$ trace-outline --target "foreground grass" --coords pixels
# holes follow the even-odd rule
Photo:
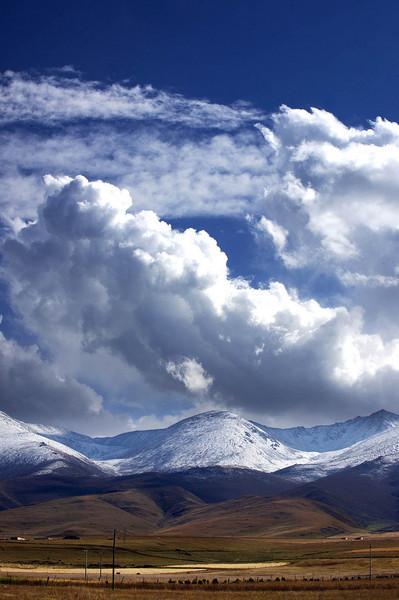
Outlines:
[[[213,598],[220,600],[338,600],[390,600],[399,598],[399,581],[391,587],[372,584],[369,588],[365,586],[352,589],[338,586],[328,589],[312,589],[310,585],[308,589],[256,590],[248,589],[230,591],[220,590],[119,590],[114,591],[108,590],[86,589],[82,587],[49,586],[45,587],[17,585],[0,585],[0,599],[16,598],[20,600],[104,600],[108,599],[119,600],[131,599],[136,600],[209,600]]]

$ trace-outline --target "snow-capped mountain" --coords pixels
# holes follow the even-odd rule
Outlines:
[[[360,441],[368,439],[372,436],[392,429],[399,426],[399,415],[384,410],[380,410],[370,415],[363,417],[358,417],[344,422],[340,422],[329,425],[323,425],[311,427],[296,427],[283,429],[279,428],[273,428],[258,424],[262,429],[283,443],[293,448],[305,451],[325,452],[347,448]]]
[[[269,437],[292,449],[299,450],[305,452],[322,453],[345,449],[361,441],[399,426],[399,415],[383,410],[381,410],[370,415],[328,425],[323,425],[311,427],[275,428],[242,419],[241,422],[254,426]],[[69,447],[94,460],[104,460],[133,457],[154,447],[162,444],[180,423],[196,423],[199,429],[212,415],[213,421],[217,425],[217,418],[221,428],[227,422],[223,419],[223,415],[230,415],[230,419],[240,419],[237,415],[224,411],[211,411],[207,413],[203,413],[177,423],[169,428],[129,432],[110,437],[92,437],[61,428],[44,425],[29,424],[29,428],[34,432],[47,438],[56,441]]]
[[[374,461],[377,459],[384,459],[384,464],[399,463],[399,427],[392,427],[384,432],[372,435],[368,438],[356,443],[349,447],[338,451],[319,453],[306,464],[299,464],[288,467],[284,470],[284,474],[290,478],[299,482],[311,481],[345,469],[352,468],[364,463]]]
[[[268,434],[258,426],[230,412],[222,411],[210,411],[184,420],[164,429],[130,432],[107,438],[92,438],[64,430],[39,426],[30,426],[43,435],[69,446],[95,460],[107,462],[122,474],[155,471],[174,471],[197,467],[225,466],[245,468],[268,472],[277,470],[291,464],[310,460],[314,454],[296,450],[288,447]]]
[[[367,417],[358,417],[342,423],[308,428],[300,427],[285,429],[272,428],[248,421],[228,411],[211,411],[185,419],[165,429],[129,432],[112,437],[96,438],[54,427],[21,423],[0,412],[0,479],[8,473],[22,473],[53,471],[60,468],[69,468],[125,475],[138,473],[183,471],[195,468],[223,467],[247,469],[269,473],[278,472],[293,481],[310,481],[382,456],[399,461],[399,416],[385,411],[379,411]]]
[[[182,470],[194,467],[208,467],[221,466],[252,469],[265,472],[275,471],[297,462],[306,462],[312,458],[313,453],[304,453],[286,446],[266,433],[256,425],[232,413],[211,411],[184,420],[163,430],[158,430],[132,439],[132,443],[123,458],[112,462],[120,473],[136,473],[150,471],[171,471]]]
[[[100,467],[81,454],[70,448],[36,433],[29,425],[10,417],[6,413],[0,412],[0,478],[4,479],[30,475],[37,475],[55,473],[73,475],[99,475],[105,471]]]

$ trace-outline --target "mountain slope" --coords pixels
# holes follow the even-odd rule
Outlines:
[[[85,535],[108,535],[114,527],[131,535],[159,535],[212,537],[217,536],[257,536],[264,535],[269,537],[333,535],[356,530],[350,520],[332,515],[314,500],[301,498],[270,499],[257,497],[248,497],[215,504],[206,504],[180,488],[158,488],[150,491],[134,489],[122,492],[65,498],[8,510],[0,512],[0,535],[9,535],[62,536],[66,534]]]
[[[357,528],[346,516],[331,515],[320,503],[309,499],[297,498],[273,498],[247,497],[198,508],[184,515],[165,528],[162,533],[170,535],[193,536],[256,536],[279,537],[329,536],[353,531]]]
[[[167,523],[205,505],[203,501],[183,488],[176,486],[151,487],[147,489],[131,489],[109,492],[75,496],[49,500],[31,505],[16,507],[0,512],[0,535],[22,534],[37,535],[64,535],[68,533],[82,535],[106,534],[114,528],[127,530],[138,535],[146,535],[160,531]]]
[[[361,464],[385,457],[391,462],[399,462],[399,427],[394,427],[381,433],[374,435],[351,446],[340,451],[321,453],[313,458],[306,464],[301,465],[299,464],[290,466],[282,470],[280,474],[294,481],[303,482],[315,480],[333,473],[354,467]]]
[[[162,519],[163,513],[156,503],[144,493],[134,490],[125,492],[118,492],[114,494],[83,496],[59,499],[24,507],[16,508],[0,512],[0,535],[58,535],[62,536],[66,534],[91,535],[98,533],[109,533],[113,528],[124,529],[128,528],[141,535],[153,533]]]
[[[131,488],[144,489],[148,490],[163,487],[177,486],[183,488],[208,503],[214,503],[250,495],[273,496],[279,495],[294,487],[293,482],[277,474],[271,473],[265,473],[248,469],[217,467],[208,467],[181,471],[154,473],[144,473],[121,477],[111,480],[106,484],[110,487],[103,487],[104,491],[111,489],[125,490]]]
[[[391,529],[396,531],[399,527],[399,461],[395,458],[385,457],[362,463],[355,467],[342,470],[336,473],[298,487],[286,493],[287,496],[302,497],[320,502],[326,508],[340,511],[348,516],[358,526],[378,530]]]
[[[57,472],[71,476],[98,475],[103,474],[104,470],[81,454],[66,446],[46,438],[33,432],[29,426],[17,420],[13,419],[4,413],[0,411],[0,479],[4,479],[35,475],[46,475]]]
[[[331,425],[324,425],[311,427],[307,428],[303,427],[296,427],[283,429],[279,428],[273,428],[262,425],[257,425],[266,432],[288,446],[304,451],[328,452],[345,448],[380,433],[390,430],[399,426],[399,415],[384,410],[380,410],[368,416],[355,418],[344,422],[335,423]]]
[[[63,428],[48,426],[40,424],[28,424],[29,429],[33,432],[38,434],[46,438],[60,443],[68,447],[73,449],[87,457],[93,460],[102,460],[118,458],[126,454],[127,449],[123,445],[119,446],[117,438],[127,435],[129,436],[133,433],[142,433],[140,432],[133,432],[109,438],[93,438],[87,435],[67,430]]]

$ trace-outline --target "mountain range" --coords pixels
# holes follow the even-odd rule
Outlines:
[[[380,530],[399,529],[399,415],[381,410],[370,415],[338,423],[313,427],[275,428],[249,421],[227,411],[211,411],[188,418],[164,429],[129,432],[112,437],[92,437],[55,427],[24,423],[0,412],[0,534],[16,533],[24,522],[23,533],[54,535],[72,531],[96,534],[116,522],[135,532],[187,535],[323,535],[368,529]]]

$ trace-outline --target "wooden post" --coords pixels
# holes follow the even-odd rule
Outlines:
[[[373,579],[372,578],[372,547],[370,543],[369,548],[369,580]]]
[[[113,541],[112,560],[112,590],[116,589],[115,588],[115,549],[116,535],[116,531],[114,528],[113,533]]]
[[[85,557],[85,581],[87,584],[88,576],[87,572],[88,562],[88,550],[86,549],[84,549]]]

